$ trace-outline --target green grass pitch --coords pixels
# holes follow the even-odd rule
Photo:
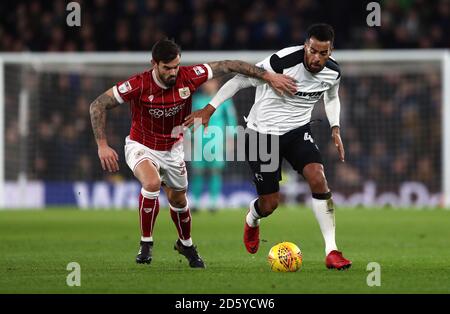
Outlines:
[[[244,210],[231,210],[215,213],[201,212],[193,215],[193,240],[208,266],[203,270],[189,268],[185,259],[172,249],[176,238],[176,230],[166,209],[162,208],[156,223],[154,257],[151,265],[138,265],[134,262],[139,240],[138,214],[134,211],[85,211],[69,209],[51,209],[43,211],[0,211],[0,293],[232,293],[295,293],[450,293],[450,211],[442,210],[338,209],[336,218],[338,246],[353,263],[353,267],[347,271],[327,270],[324,265],[324,252],[322,236],[311,209],[302,207],[282,207],[262,223],[261,237],[263,241],[257,254],[251,255],[246,252],[242,242]],[[290,241],[298,244],[303,253],[303,268],[295,273],[275,273],[270,270],[266,257],[271,246],[282,241]],[[81,265],[81,287],[70,287],[66,286],[67,264],[74,261]],[[365,281],[370,272],[365,269],[370,261],[381,264],[381,287],[369,287]]]

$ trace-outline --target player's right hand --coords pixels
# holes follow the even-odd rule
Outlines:
[[[201,109],[197,111],[193,112],[186,117],[184,123],[183,121],[183,126],[189,128],[193,125],[194,126],[193,131],[194,133],[202,124],[204,127],[204,133],[206,134],[210,118],[214,112],[216,110],[215,109],[212,105],[208,104],[208,105]]]
[[[286,94],[293,96],[297,91],[297,81],[293,78],[287,75],[275,73],[271,73],[269,72],[268,71],[269,75],[266,79],[268,83],[275,91],[278,95],[282,96]]]
[[[343,143],[340,135],[340,131],[339,127],[336,126],[332,128],[332,138],[334,139],[335,145],[337,149],[339,155],[339,159],[343,162],[345,162],[345,152]]]
[[[118,159],[119,161],[118,153],[117,155],[116,151],[107,145],[102,145],[98,147],[98,154],[103,170],[111,172],[115,172],[119,170]]]

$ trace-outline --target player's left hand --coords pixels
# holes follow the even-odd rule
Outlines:
[[[338,151],[340,160],[343,162],[345,162],[345,152],[344,148],[340,135],[340,131],[339,127],[333,127],[332,132],[332,136],[334,140],[334,143]]]
[[[189,128],[193,125],[194,125],[193,132],[195,132],[200,125],[204,125],[204,133],[207,133],[207,129],[209,122],[210,118],[214,112],[216,110],[215,109],[212,105],[208,104],[208,105],[203,108],[203,109],[193,112],[185,118],[185,122],[183,123],[183,127],[185,127]]]
[[[278,95],[282,96],[285,94],[292,96],[297,92],[297,87],[296,83],[297,81],[293,78],[287,75],[275,73],[267,72],[267,74],[265,78],[264,78],[267,82],[275,91]]]

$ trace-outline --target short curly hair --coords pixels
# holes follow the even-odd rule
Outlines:
[[[331,45],[333,45],[334,39],[334,32],[333,27],[328,24],[322,23],[319,23],[309,26],[306,32],[306,39],[308,40],[312,37],[313,37],[320,41],[330,41]]]

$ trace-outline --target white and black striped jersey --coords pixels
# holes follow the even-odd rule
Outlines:
[[[263,81],[255,79],[251,79],[252,85],[256,87],[255,101],[247,118],[247,127],[262,133],[278,135],[283,135],[289,131],[304,125],[310,122],[314,105],[321,99],[324,94],[325,107],[329,121],[331,126],[339,126],[339,111],[340,105],[338,95],[339,84],[341,75],[339,64],[334,59],[330,58],[327,62],[323,70],[317,73],[311,73],[305,68],[304,61],[304,55],[305,51],[303,46],[296,46],[283,49],[261,61],[257,65],[271,72],[282,73],[290,76],[297,80],[297,93],[293,96],[286,95],[282,96],[277,95],[271,87]]]

